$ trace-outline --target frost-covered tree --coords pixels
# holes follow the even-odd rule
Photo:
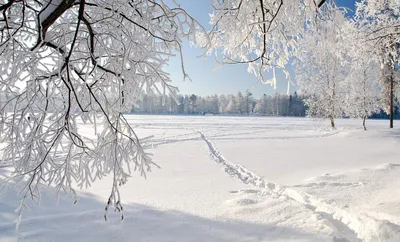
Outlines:
[[[304,98],[304,96],[300,96],[296,93],[298,92],[294,92],[294,93],[292,96],[292,104],[293,116],[305,116],[306,110],[303,100]]]
[[[189,100],[189,104],[191,109],[191,113],[195,113],[196,112],[196,108],[198,104],[197,101],[198,103],[198,99],[196,95],[195,94],[191,94],[193,95],[190,95]]]
[[[351,25],[345,17],[344,12],[340,11],[335,5],[328,5],[318,24],[317,29],[307,31],[303,36],[300,43],[297,55],[299,60],[296,66],[296,76],[299,88],[302,93],[309,97],[306,101],[308,108],[308,115],[315,117],[329,118],[331,123],[331,127],[335,129],[335,118],[342,117],[343,113],[344,87],[343,82],[347,75],[348,70],[350,66],[346,56],[347,52],[345,48],[347,40],[347,32],[351,29]]]
[[[41,184],[53,186],[59,191],[64,191],[75,196],[74,186],[81,187],[89,186],[94,181],[110,174],[114,178],[106,210],[111,206],[122,212],[119,186],[125,184],[132,170],[137,170],[143,175],[155,165],[141,145],[140,140],[122,113],[130,110],[134,102],[140,97],[143,90],[158,93],[174,93],[176,89],[171,85],[169,76],[162,69],[174,52],[181,53],[181,38],[186,37],[190,38],[200,27],[181,7],[171,7],[161,0],[20,0],[1,0],[0,5],[0,96],[7,98],[1,104],[0,142],[6,144],[1,162],[10,162],[14,170],[11,178],[23,184],[21,191],[23,198],[31,197],[37,202],[40,198],[39,188]],[[80,122],[93,122],[95,118],[100,124],[95,140],[89,139],[77,128]],[[187,76],[182,67],[183,75]]]
[[[344,109],[346,115],[352,118],[362,118],[364,130],[366,130],[366,119],[381,108],[382,104],[380,97],[381,86],[380,85],[381,73],[379,61],[372,53],[373,46],[369,45],[372,43],[355,41],[360,38],[360,35],[355,34],[351,37],[355,40],[350,43],[349,53],[351,60],[351,65],[345,84],[346,88]]]
[[[207,101],[208,101],[208,108],[207,108],[210,112],[214,113],[218,113],[219,111],[219,99],[217,95],[212,95],[214,96],[210,96]]]
[[[245,94],[246,104],[245,102],[246,106],[246,110],[245,110],[248,115],[249,115],[249,113],[253,111],[253,107],[252,103],[253,103],[252,93],[247,90],[246,90]]]
[[[382,103],[380,97],[380,92],[381,88],[378,81],[380,77],[379,74],[379,63],[375,62],[367,62],[362,66],[356,67],[356,70],[353,69],[345,84],[347,88],[345,103],[345,114],[352,118],[361,118],[363,121],[363,125],[365,131],[366,129],[366,119],[374,113],[378,111],[382,107]]]
[[[400,6],[398,1],[392,0],[362,0],[356,4],[356,15],[355,19],[358,27],[364,35],[363,41],[367,42],[371,42],[371,45],[374,46],[372,54],[379,58],[382,69],[382,73],[383,89],[386,94],[384,98],[388,100],[388,107],[386,110],[390,115],[390,127],[393,128],[394,104],[394,86],[396,81],[394,79],[394,69],[399,62],[400,34]]]
[[[247,109],[246,108],[246,100],[242,93],[241,92],[237,92],[239,93],[236,96],[236,113],[241,113],[239,114],[245,113]]]
[[[237,113],[237,109],[236,100],[234,95],[228,95],[227,97],[228,103],[226,108],[226,112],[229,113]]]
[[[268,114],[267,113],[267,106],[268,102],[267,99],[267,95],[265,94],[263,94],[262,98],[257,101],[254,112],[264,115]]]
[[[185,114],[189,114],[191,112],[190,105],[190,101],[188,96],[186,94],[183,101],[183,111]]]
[[[221,113],[226,113],[227,111],[228,100],[227,99],[225,95],[220,95],[218,99],[218,112]]]

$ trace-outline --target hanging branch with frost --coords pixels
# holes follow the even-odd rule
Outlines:
[[[373,48],[375,55],[379,57],[383,65],[389,64],[387,65],[393,66],[399,62],[400,24],[400,6],[393,3],[397,1],[373,0],[375,1],[367,0],[363,0],[356,3],[355,21],[358,27],[364,36],[360,41],[371,42],[375,48]]]
[[[305,26],[312,26],[315,19],[318,15],[319,9],[326,1],[308,0],[297,0],[293,1],[273,0],[216,0],[213,6],[214,11],[211,17],[211,21],[213,28],[210,32],[210,38],[213,44],[211,49],[209,49],[208,54],[213,53],[215,58],[221,65],[226,64],[248,64],[248,71],[256,76],[259,81],[276,86],[276,73],[277,69],[283,71],[289,79],[289,73],[286,68],[286,66],[295,51],[298,38],[304,30]],[[272,71],[272,78],[268,80],[263,76],[267,71]]]
[[[1,162],[10,162],[14,170],[9,180],[22,184],[20,192],[24,199],[30,197],[36,201],[40,200],[40,185],[47,185],[76,196],[73,186],[86,187],[96,180],[108,175],[114,178],[106,210],[111,206],[122,213],[121,197],[118,188],[125,183],[134,169],[144,176],[155,166],[123,113],[129,111],[143,90],[174,94],[177,89],[172,85],[168,74],[161,69],[177,50],[181,55],[181,38],[194,39],[194,32],[201,31],[201,26],[180,7],[171,8],[161,0],[26,0],[22,1],[8,0],[0,4],[0,93],[2,97],[6,97],[1,104],[0,142],[6,144]],[[89,139],[79,128],[79,124],[93,121],[95,117],[100,123],[97,135],[94,139]],[[182,63],[182,72],[187,76]]]

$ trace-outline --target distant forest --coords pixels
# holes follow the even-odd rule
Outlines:
[[[216,114],[247,115],[278,116],[306,117],[307,113],[307,107],[304,101],[308,98],[303,95],[298,95],[296,91],[290,95],[276,93],[272,95],[264,95],[258,99],[254,98],[250,92],[239,92],[235,95],[214,95],[202,97],[194,94],[190,95],[184,95],[178,94],[174,96],[168,95],[145,94],[141,100],[136,103],[132,108],[131,113],[142,114],[183,114],[187,115]],[[379,113],[373,114],[371,118],[388,118],[388,115],[382,111]],[[400,118],[399,107],[396,105],[395,110],[396,118]]]

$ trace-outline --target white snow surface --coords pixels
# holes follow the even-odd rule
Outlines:
[[[12,184],[0,192],[0,241],[148,241],[152,242],[231,241],[260,242],[265,241],[332,241],[399,242],[400,236],[400,129],[388,130],[388,120],[368,120],[368,131],[362,131],[361,120],[338,120],[336,130],[330,130],[328,121],[296,118],[193,116],[150,116],[128,115],[140,137],[154,136],[145,142],[145,146],[153,155],[153,159],[162,169],[155,168],[145,179],[136,174],[121,188],[125,219],[120,221],[118,213],[110,212],[108,221],[104,221],[104,209],[111,187],[111,178],[105,178],[87,189],[79,192],[80,201],[73,205],[73,199],[62,194],[58,200],[52,188],[44,188],[40,205],[30,203],[30,211],[24,211],[19,229],[15,231],[17,215],[14,211],[21,200]],[[81,124],[82,131],[93,137],[93,128],[87,124]],[[7,175],[8,168],[0,168],[0,179]]]

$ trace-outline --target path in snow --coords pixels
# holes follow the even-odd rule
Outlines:
[[[233,164],[226,160],[211,141],[206,137],[202,131],[198,131],[202,138],[208,146],[210,153],[214,160],[225,168],[225,172],[230,175],[239,179],[246,184],[250,184],[258,188],[271,195],[278,196],[284,196],[288,199],[292,199],[302,204],[307,208],[321,215],[330,222],[330,223],[337,231],[341,232],[343,237],[347,238],[351,241],[355,241],[357,237],[363,241],[368,242],[396,242],[400,241],[400,226],[385,220],[378,220],[366,215],[354,214],[312,196],[304,192],[300,192],[284,186],[275,183],[267,182],[259,176],[240,165]]]

